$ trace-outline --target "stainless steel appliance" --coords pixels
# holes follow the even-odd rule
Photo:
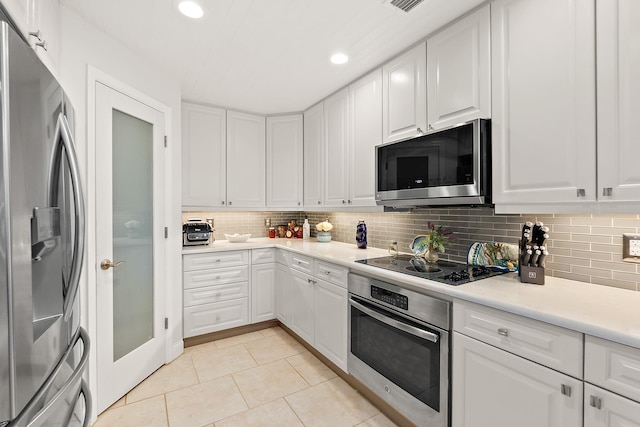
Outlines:
[[[437,263],[428,263],[422,258],[407,254],[401,254],[397,255],[387,256],[376,258],[357,260],[356,262],[401,273],[423,278],[447,284],[456,286],[490,277],[507,273],[507,270],[493,269],[482,266],[473,266],[457,262],[442,260],[438,260]]]
[[[20,427],[88,425],[91,399],[82,378],[89,352],[89,341],[86,332],[80,327],[77,296],[84,250],[85,220],[79,169],[72,136],[73,110],[59,84],[26,43],[11,27],[5,19],[0,25],[0,328],[0,426]]]
[[[206,222],[188,222],[183,224],[183,246],[206,245],[210,243],[213,231],[211,225]]]
[[[406,208],[418,206],[443,205],[482,205],[490,203],[491,180],[490,120],[477,119],[472,121],[409,139],[376,147],[376,204],[394,208]]]
[[[349,337],[348,372],[419,426],[444,427],[449,424],[449,350],[450,306],[449,302],[405,289],[393,284],[350,272],[348,281],[349,299]]]

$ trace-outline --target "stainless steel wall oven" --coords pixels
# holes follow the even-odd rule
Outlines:
[[[405,289],[393,284],[356,274],[349,273],[349,343],[348,366],[349,373],[359,380],[404,415],[419,426],[448,427],[449,413],[449,345],[450,303],[439,299]]]

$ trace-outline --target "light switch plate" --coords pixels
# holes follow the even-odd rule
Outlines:
[[[623,261],[627,262],[631,262],[640,263],[640,234],[623,234]]]

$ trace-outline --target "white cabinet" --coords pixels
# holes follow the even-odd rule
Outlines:
[[[231,251],[183,255],[183,274],[184,334],[185,338],[213,332],[243,325],[249,323],[249,251]]]
[[[568,0],[497,0],[491,4],[492,82],[492,120],[493,198],[497,211],[503,211],[501,204],[518,204],[519,212],[537,210],[545,203],[595,201],[596,132],[595,93],[595,2]]]
[[[304,207],[317,207],[322,205],[323,195],[324,167],[324,121],[323,102],[315,105],[304,112],[304,202]]]
[[[624,427],[640,426],[640,349],[630,347],[591,336],[585,336],[585,392],[584,397],[585,419],[585,427]]]
[[[583,335],[577,332],[469,302],[454,301],[453,314],[452,371],[452,427],[492,426],[496,427],[527,426],[563,427],[582,426],[583,404]]]
[[[640,3],[636,0],[605,0],[596,2],[597,12],[596,18],[597,38],[597,81],[598,145],[597,150],[598,200],[607,204],[616,205],[624,201],[640,201],[640,169],[637,164],[637,160],[640,156],[640,147],[637,136],[637,120],[640,115],[640,82],[638,78],[640,74],[640,51],[637,44],[640,39]]]
[[[61,19],[60,4],[58,1],[48,0],[3,0],[2,3],[19,30],[24,36],[40,58],[54,76],[58,76],[61,50],[60,47],[60,23]]]
[[[426,69],[426,48],[425,43],[421,43],[408,51],[382,66],[383,78],[383,142],[385,143],[416,136],[419,128],[423,132],[427,130]]]
[[[274,319],[276,317],[275,308],[275,263],[266,263],[264,264],[252,265],[251,286],[251,322],[255,323]]]
[[[640,403],[639,403],[585,382],[584,395],[584,427],[640,427]]]
[[[292,269],[291,272],[292,279],[291,288],[291,294],[289,312],[290,316],[289,323],[291,329],[303,339],[313,346],[314,342],[314,291],[313,278],[308,274]]]
[[[349,154],[349,200],[352,206],[375,206],[375,146],[382,143],[382,71],[378,69],[349,86],[350,147]]]
[[[284,207],[289,208],[302,207],[303,199],[303,118],[302,114],[268,117],[266,118],[266,147],[267,174],[266,179],[267,207]]]
[[[205,207],[220,208],[226,206],[226,110],[189,103],[182,103],[182,205],[186,207]]]
[[[265,138],[265,117],[256,115],[232,111],[227,111],[227,207],[266,207],[265,166],[266,147]]]
[[[349,166],[350,162],[349,155],[349,102],[348,89],[346,88],[324,100],[324,134],[325,138],[324,153],[325,160],[324,165],[324,195],[323,202],[326,207],[335,207],[346,206],[349,202]]]
[[[290,328],[290,316],[291,306],[290,299],[292,295],[292,282],[293,278],[289,266],[278,263],[276,264],[275,279],[275,310],[276,318],[286,326]]]
[[[348,303],[347,278],[348,269],[337,265],[300,255],[294,254],[291,261],[291,266],[288,276],[290,280],[284,282],[282,289],[289,289],[288,307],[278,308],[279,317],[288,318],[286,325],[335,364],[346,372],[347,368],[347,353],[348,349],[347,324]],[[282,277],[287,276],[285,271],[281,272]]]
[[[456,332],[453,332],[452,392],[452,427],[541,427],[582,427],[583,384],[581,381],[491,346]]]
[[[439,129],[478,118],[491,118],[491,78],[490,5],[486,6],[428,39],[427,44],[427,96],[428,130]]]

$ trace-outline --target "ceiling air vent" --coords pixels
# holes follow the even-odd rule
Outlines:
[[[397,8],[405,12],[409,12],[424,0],[385,0],[385,3],[390,6]]]

